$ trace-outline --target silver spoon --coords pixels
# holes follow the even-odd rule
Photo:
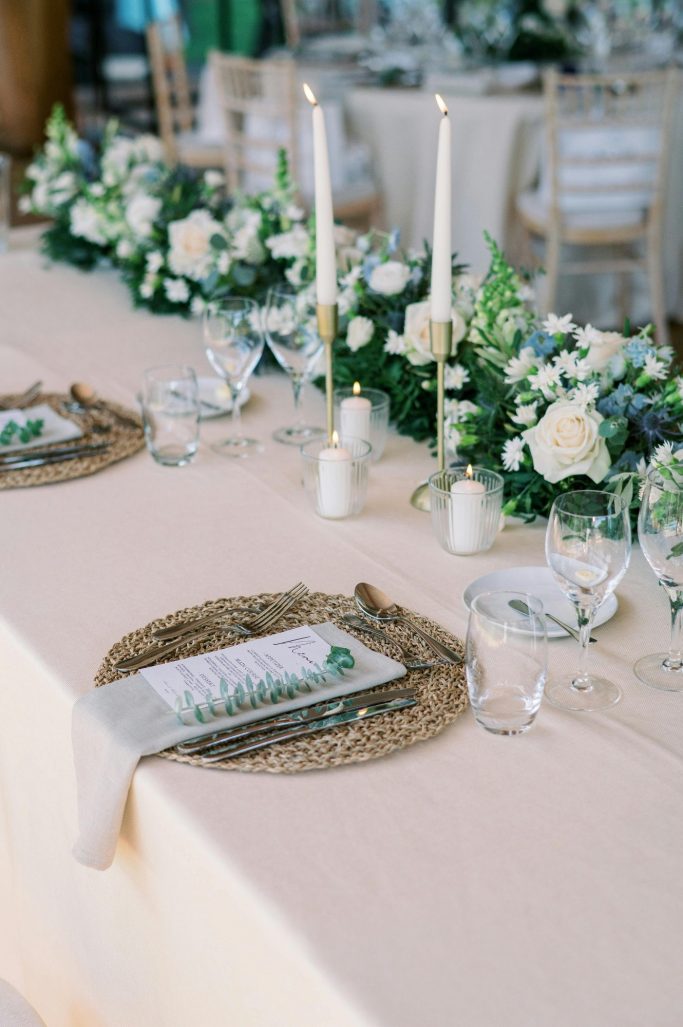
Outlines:
[[[70,394],[74,403],[84,411],[95,410],[105,413],[125,426],[140,430],[140,424],[133,419],[119,413],[100,399],[94,389],[88,383],[77,382],[70,386]]]
[[[398,641],[379,629],[370,626],[359,616],[349,613],[343,615],[341,619],[344,623],[357,630],[363,632],[397,648],[407,669],[427,669],[439,665],[443,665],[444,660],[432,661],[426,661],[418,654],[411,652]]]
[[[366,583],[362,582],[355,586],[354,594],[356,603],[361,613],[373,620],[379,622],[397,621],[407,624],[413,632],[423,639],[439,657],[451,663],[462,664],[462,658],[458,653],[426,632],[414,622],[400,613],[396,604],[382,591],[376,587]]]
[[[572,637],[577,641],[580,641],[580,635],[578,631],[548,612],[544,611],[545,618],[553,622],[563,629]],[[519,612],[525,615],[529,615],[530,609],[527,604],[520,600],[514,599],[509,601],[509,606]],[[596,637],[590,636],[589,641],[591,643],[597,642]]]

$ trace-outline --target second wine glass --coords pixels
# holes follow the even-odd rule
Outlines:
[[[298,292],[284,288],[274,287],[268,291],[265,315],[265,330],[267,342],[277,361],[289,376],[292,384],[296,422],[292,425],[276,430],[273,434],[274,440],[293,445],[300,445],[325,435],[323,427],[306,425],[301,414],[301,407],[305,385],[314,372],[323,344],[317,330],[315,299],[307,292]]]
[[[584,490],[565,493],[556,499],[551,510],[546,536],[546,557],[554,578],[562,591],[576,608],[580,635],[580,657],[578,671],[568,679],[551,680],[544,691],[551,704],[567,709],[581,711],[595,711],[608,708],[620,700],[621,692],[617,685],[606,679],[589,674],[586,665],[588,643],[595,613],[625,574],[630,560],[631,540],[629,508],[622,498],[611,493],[594,490]]]
[[[203,330],[206,355],[216,373],[225,380],[231,394],[233,435],[213,445],[213,449],[223,455],[234,457],[244,457],[260,447],[258,440],[245,437],[242,432],[240,409],[241,393],[249,377],[258,363],[264,349],[264,341],[259,308],[253,300],[235,298],[218,302],[205,312],[203,320]]]

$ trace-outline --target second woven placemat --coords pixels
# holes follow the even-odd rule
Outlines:
[[[435,666],[429,669],[409,672],[404,681],[418,689],[418,704],[414,707],[297,739],[218,763],[205,764],[201,756],[185,756],[172,749],[159,754],[166,758],[196,765],[246,772],[290,773],[370,760],[436,735],[464,711],[468,702],[463,666]],[[96,673],[95,686],[101,686],[121,676],[114,668],[118,661],[154,644],[151,631],[189,619],[220,611],[238,621],[245,618],[244,610],[276,599],[278,595],[263,594],[213,601],[178,611],[156,620],[125,636],[110,649]],[[353,599],[347,596],[310,593],[278,621],[275,630],[282,631],[302,625],[330,621],[356,637],[367,646],[394,658],[399,656],[394,646],[356,631],[341,620],[344,614],[357,612]],[[217,630],[213,635],[185,645],[174,658],[183,658],[227,646],[234,640]],[[391,623],[384,628],[386,634],[427,658],[433,657],[426,645],[403,624]],[[404,611],[423,628],[462,653],[462,644],[436,623],[410,611]]]

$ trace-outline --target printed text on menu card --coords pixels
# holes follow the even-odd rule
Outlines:
[[[303,668],[313,670],[322,667],[331,647],[312,628],[300,627],[265,638],[244,642],[228,648],[144,669],[140,673],[156,692],[172,708],[189,693],[197,704],[220,695],[220,681],[225,679],[230,693],[249,676],[256,683],[269,672],[275,678],[280,678],[286,673],[300,676]]]

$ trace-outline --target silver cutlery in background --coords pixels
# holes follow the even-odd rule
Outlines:
[[[341,619],[345,624],[397,648],[401,654],[402,661],[408,670],[426,669],[436,666],[443,666],[448,661],[442,660],[426,660],[419,654],[410,651],[398,641],[383,631],[370,625],[357,615],[349,613],[343,615]]]
[[[214,613],[180,622],[169,627],[154,630],[151,635],[155,640],[162,641],[177,639],[200,630],[204,627],[212,624],[231,615],[233,610],[222,610]],[[273,602],[257,611],[254,617],[244,623],[244,627],[251,630],[258,630],[261,625],[261,619],[270,617],[270,611],[274,611],[276,615],[280,615],[280,606],[288,601],[291,596],[295,596],[297,600],[307,594],[308,588],[303,583],[299,582]],[[226,597],[220,600],[228,605],[232,600]]]
[[[291,710],[286,713],[277,713],[248,724],[222,730],[210,735],[200,736],[174,746],[183,755],[191,755],[251,737],[298,726],[368,706],[384,704],[400,699],[415,697],[416,692],[415,688],[388,688],[381,691],[373,691],[367,690],[344,697],[338,697]]]
[[[42,381],[37,381],[30,386],[24,393],[17,395],[13,401],[4,401],[0,402],[0,410],[17,409],[21,409],[28,405],[39,395],[42,388]]]
[[[45,456],[38,458],[26,456],[22,460],[10,463],[4,463],[0,462],[0,473],[14,471],[33,467],[37,467],[61,463],[76,459],[81,459],[85,457],[101,453],[107,450],[108,445],[101,445],[103,446],[94,447],[84,452],[80,451],[66,454],[57,454],[53,456]]]
[[[412,631],[425,641],[438,656],[454,664],[460,664],[464,661],[460,654],[425,631],[409,618],[400,613],[396,604],[384,593],[374,586],[361,582],[355,586],[354,595],[356,604],[363,615],[376,622],[387,622],[396,621],[408,625]]]
[[[545,618],[551,621],[566,631],[568,635],[575,639],[576,641],[580,641],[580,635],[578,631],[549,612],[544,610],[544,614]],[[528,605],[521,600],[509,600],[508,606],[527,616],[530,612]],[[596,637],[590,636],[589,641],[591,643],[597,642]]]
[[[28,459],[34,460],[38,459],[49,458],[85,456],[106,450],[110,444],[104,442],[95,444],[89,443],[79,443],[50,448],[32,447],[24,447],[20,450],[14,450],[0,455],[0,467],[20,463]]]
[[[415,706],[418,700],[413,695],[382,702],[334,715],[292,728],[270,733],[260,738],[230,744],[222,748],[218,748],[202,758],[204,763],[216,762],[248,753],[282,742],[304,737],[312,733],[323,731],[345,724],[349,725],[371,717]]]
[[[293,606],[309,592],[308,587],[302,583],[298,583],[249,621],[243,624],[220,624],[220,619],[226,617],[225,613],[208,618],[201,618],[203,624],[210,620],[211,626],[205,630],[195,629],[187,632],[167,645],[147,649],[131,657],[127,657],[114,665],[117,670],[123,672],[135,671],[149,665],[157,663],[164,657],[170,655],[190,641],[197,641],[209,636],[218,630],[220,634],[246,636],[264,632],[270,627]]]

